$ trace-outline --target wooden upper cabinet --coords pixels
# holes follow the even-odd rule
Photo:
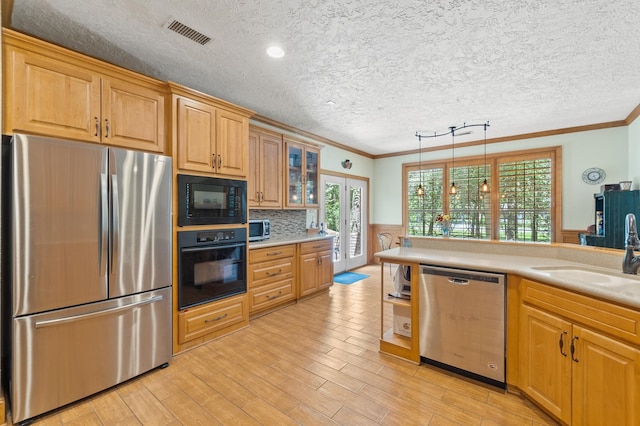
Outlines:
[[[46,135],[100,142],[99,127],[101,87],[101,78],[90,72],[76,67],[67,65],[63,62],[17,50],[5,45],[4,68],[6,83],[4,112],[5,110],[4,133],[11,134],[15,131],[22,131]]]
[[[111,78],[102,80],[102,128],[103,142],[121,147],[152,151],[164,152],[165,144],[165,95],[155,90],[127,81]]]
[[[217,130],[216,135],[217,163],[216,172],[221,174],[238,177],[246,177],[248,172],[248,118],[244,116],[227,111],[223,109],[218,109],[216,118]]]
[[[272,208],[282,208],[282,136],[261,131],[253,128],[249,133],[249,165],[248,188],[248,199],[249,207]]]
[[[173,102],[173,123],[175,140],[172,152],[176,153],[177,158],[176,163],[179,170],[219,175],[225,177],[246,179],[249,170],[248,121],[253,112],[236,106],[202,93],[169,81]]]
[[[311,207],[315,208],[319,207],[318,191],[320,180],[320,151],[317,147],[305,144],[289,139],[285,139],[285,159],[286,163],[285,184],[285,207],[292,208],[306,208]]]
[[[87,141],[156,152],[165,152],[165,84],[160,82],[7,29],[3,29],[3,47],[5,91],[4,106],[4,133],[24,132],[56,137]]]
[[[181,169],[211,173],[214,169],[215,158],[215,108],[200,102],[184,98],[177,98],[177,147],[178,167]]]

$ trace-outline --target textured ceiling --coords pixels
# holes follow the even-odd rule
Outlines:
[[[174,81],[254,110],[259,114],[374,155],[417,149],[416,131],[440,132],[455,124],[491,122],[487,138],[622,120],[640,103],[640,3],[636,0],[532,0],[510,1],[484,0],[398,0],[391,2],[363,0],[91,0],[14,0],[11,27],[160,79]],[[204,47],[162,27],[172,17],[212,38]],[[270,43],[279,43],[287,53],[277,61],[264,53]],[[470,135],[456,138],[456,142],[482,139],[482,128]],[[450,144],[449,138],[429,139],[428,144]]]

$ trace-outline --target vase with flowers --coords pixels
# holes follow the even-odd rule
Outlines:
[[[450,229],[451,225],[450,221],[451,219],[450,215],[446,214],[438,214],[436,218],[436,222],[440,227],[442,231],[443,236],[445,237],[449,237],[450,233]]]

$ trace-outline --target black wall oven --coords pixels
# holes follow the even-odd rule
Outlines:
[[[247,222],[247,181],[188,175],[178,175],[178,226],[230,224],[243,224]]]
[[[246,292],[246,260],[247,256],[246,233],[245,227],[237,229],[222,229],[198,231],[184,231],[178,232],[178,244],[179,256],[178,299],[179,309],[183,309],[219,299]]]

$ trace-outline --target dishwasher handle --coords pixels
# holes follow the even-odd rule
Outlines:
[[[469,284],[469,280],[465,279],[455,278],[448,278],[448,282],[455,285],[467,285]]]

